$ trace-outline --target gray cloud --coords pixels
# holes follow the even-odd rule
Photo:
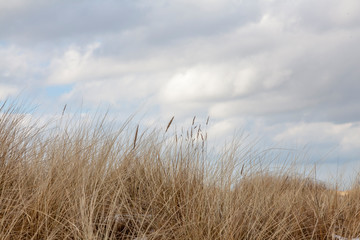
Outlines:
[[[6,12],[0,16],[0,27],[2,30],[0,34],[0,38],[10,41],[25,44],[27,43],[32,44],[36,43],[41,44],[54,41],[58,44],[62,42],[69,43],[78,41],[83,42],[92,38],[96,38],[108,33],[123,31],[144,22],[144,18],[147,14],[144,10],[137,6],[136,1],[110,1],[94,1],[35,1],[33,5]]]
[[[1,38],[9,41],[23,43],[38,43],[42,44],[53,41],[60,43],[79,42],[102,39],[111,36],[125,34],[129,31],[139,28],[144,32],[145,36],[144,40],[149,44],[162,45],[188,38],[192,39],[199,36],[206,36],[223,33],[231,29],[258,19],[261,15],[257,1],[244,1],[240,3],[229,1],[215,4],[212,9],[209,3],[196,4],[190,1],[155,2],[122,0],[118,1],[109,0],[105,1],[42,1],[38,0],[31,5],[21,2],[17,8],[2,12],[0,19],[0,26],[2,30],[0,34]]]

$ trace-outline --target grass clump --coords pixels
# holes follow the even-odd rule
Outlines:
[[[60,121],[54,128],[23,123],[27,116],[20,113],[18,108],[4,104],[0,109],[0,239],[276,239],[331,239],[334,233],[348,238],[360,235],[360,217],[359,190],[355,188],[347,196],[339,196],[336,191],[309,179],[285,172],[274,173],[256,168],[252,146],[233,142],[215,159],[209,160],[206,147],[207,136],[194,121],[187,134],[169,136],[170,122],[164,130],[140,131],[138,126],[131,134],[129,123],[117,129],[112,125],[106,124],[105,118],[93,118],[91,122]]]

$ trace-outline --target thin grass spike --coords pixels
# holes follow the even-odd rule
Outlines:
[[[172,123],[174,119],[174,115],[169,122],[165,131],[165,134],[167,132]]]
[[[67,107],[67,104],[65,104],[63,109],[62,112],[62,116],[64,116],[65,111]]]
[[[134,150],[136,146],[136,144],[138,134],[139,126],[138,124],[137,126],[134,139],[133,148]]]

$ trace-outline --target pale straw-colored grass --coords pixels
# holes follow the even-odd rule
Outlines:
[[[286,172],[273,173],[257,168],[256,162],[262,161],[258,154],[253,154],[253,146],[234,141],[222,153],[210,158],[206,150],[206,135],[198,124],[193,123],[187,132],[177,133],[169,137],[172,120],[164,129],[143,132],[136,126],[131,134],[131,124],[119,128],[109,125],[101,118],[94,117],[92,123],[71,121],[56,128],[42,127],[22,124],[22,117],[17,106],[1,106],[0,132],[0,239],[227,239],[330,239],[336,235],[350,238],[360,235],[360,190],[355,187],[351,194],[342,197],[334,190],[310,179]]]

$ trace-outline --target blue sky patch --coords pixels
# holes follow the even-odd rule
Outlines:
[[[67,85],[62,85],[52,86],[46,87],[46,94],[51,97],[58,97],[66,93],[70,92],[73,88],[74,84],[69,84]]]

